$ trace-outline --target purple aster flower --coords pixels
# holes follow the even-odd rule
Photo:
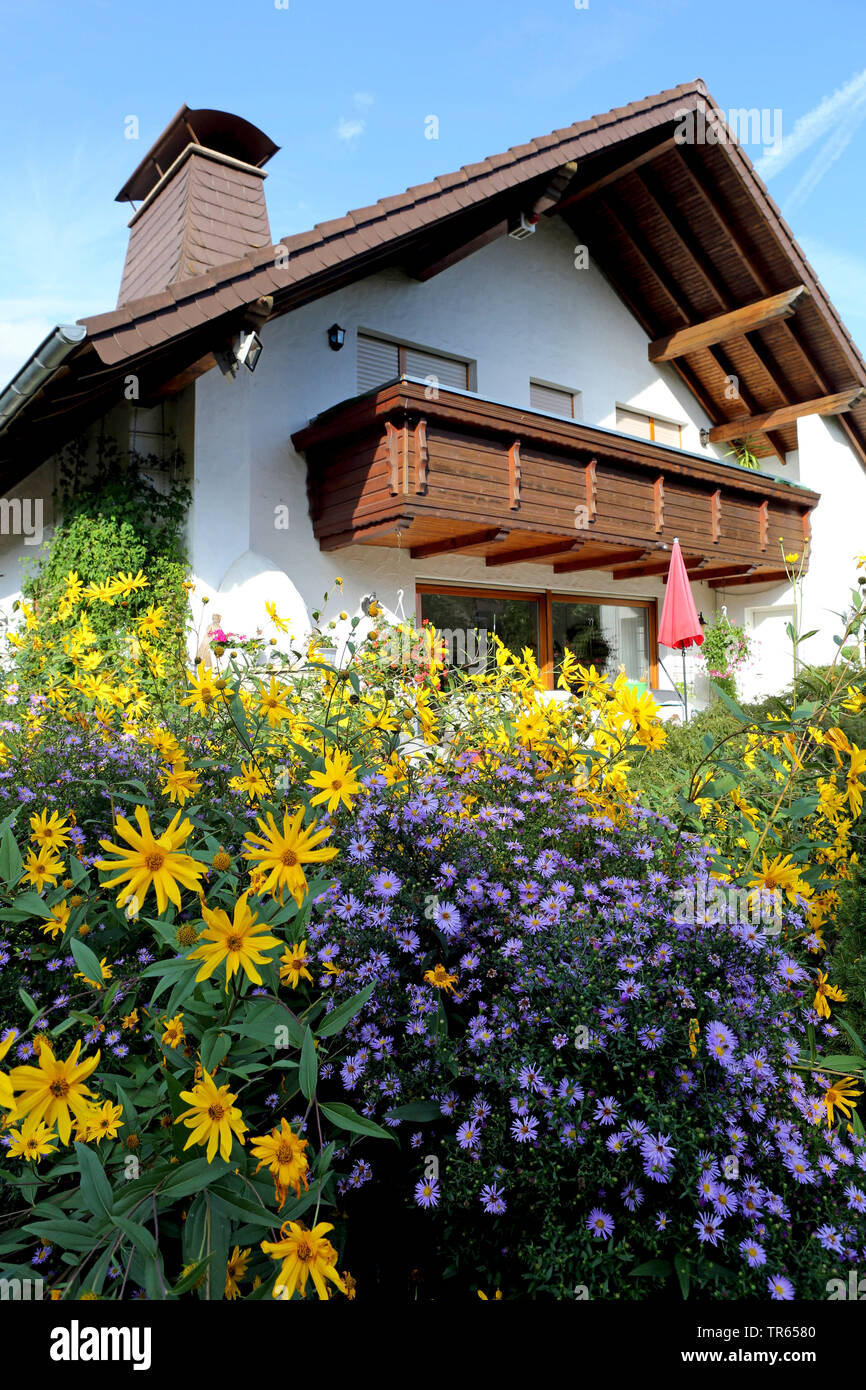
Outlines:
[[[437,1180],[433,1179],[428,1181],[420,1180],[415,1187],[414,1194],[416,1203],[423,1208],[427,1209],[437,1206],[439,1201],[439,1189]]]
[[[587,1229],[595,1239],[609,1238],[613,1233],[615,1223],[611,1215],[596,1207],[592,1209],[586,1222]]]
[[[792,1301],[794,1297],[794,1287],[790,1280],[782,1275],[768,1276],[767,1286],[772,1301]]]

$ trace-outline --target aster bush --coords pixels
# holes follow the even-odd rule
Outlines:
[[[30,605],[8,647],[0,759],[0,1007],[0,1273],[21,1278],[35,1263],[58,1298],[353,1296],[352,1267],[373,1296],[389,1279],[367,1201],[395,1214],[416,1294],[502,1287],[508,1296],[637,1297],[696,1288],[719,1297],[806,1295],[863,1249],[863,1131],[856,1113],[866,1050],[848,1021],[832,962],[833,897],[859,810],[861,751],[840,725],[840,705],[866,701],[844,638],[826,689],[780,718],[754,719],[728,700],[738,739],[709,740],[667,817],[640,805],[636,779],[666,741],[651,698],[566,656],[559,680],[569,699],[545,703],[533,654],[496,648],[484,670],[443,670],[434,632],[411,634],[410,661],[383,662],[387,632],[354,616],[336,659],[325,652],[335,620],[323,615],[302,643],[268,604],[279,640],[211,646],[178,682],[153,640],[166,619],[147,602],[147,575],[101,572],[85,587],[71,571],[56,595],[63,633],[51,663],[42,659],[57,633],[52,605]],[[764,778],[746,801],[733,757]]]

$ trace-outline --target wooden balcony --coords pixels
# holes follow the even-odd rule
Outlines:
[[[323,551],[361,544],[404,548],[416,561],[455,551],[480,556],[504,581],[509,564],[529,562],[552,567],[555,575],[594,570],[612,571],[614,580],[666,574],[671,541],[678,535],[688,568],[715,587],[772,582],[785,577],[779,538],[787,551],[803,552],[808,545],[810,514],[820,495],[799,485],[714,460],[574,421],[506,406],[456,391],[439,390],[434,400],[424,383],[405,378],[330,409],[292,437],[295,448],[307,456],[311,515],[316,536]]]

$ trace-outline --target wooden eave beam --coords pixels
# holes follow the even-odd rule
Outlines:
[[[668,136],[638,156],[601,177],[579,189],[560,202],[554,209],[556,213],[585,200],[624,177],[647,164],[676,147],[675,136]]]
[[[861,403],[866,396],[866,387],[853,385],[844,391],[811,400],[783,406],[761,414],[743,417],[712,428],[706,432],[706,440],[714,444],[743,438],[751,434],[762,433],[791,424],[802,417],[810,415],[833,415],[842,413]]]
[[[719,578],[709,580],[709,587],[715,589],[764,583],[779,583],[784,582],[789,578],[786,570],[756,571],[727,579]]]
[[[654,363],[664,362],[711,346],[718,343],[741,337],[751,331],[777,319],[790,317],[796,310],[798,301],[809,293],[805,286],[799,285],[794,288],[674,332],[651,343],[648,348],[648,359]]]
[[[452,246],[449,250],[433,255],[433,259],[424,259],[407,266],[407,273],[414,279],[420,282],[425,282],[430,279],[507,234],[510,222],[506,218],[498,221],[469,239],[456,246]]]
[[[744,564],[712,565],[701,571],[700,576],[700,582],[708,582],[715,579],[731,578],[753,573],[758,567],[754,564]],[[667,575],[663,581],[667,583]]]
[[[663,560],[655,560],[645,564],[639,564],[633,567],[614,568],[612,577],[615,581],[663,575],[668,573],[670,565],[670,556]],[[685,568],[689,572],[699,569],[707,563],[705,557],[684,557]]]
[[[721,205],[707,168],[696,148],[683,145],[678,147],[680,157],[700,194],[761,294],[767,295],[772,287],[756,262],[758,257],[750,238],[748,244],[737,228],[731,225],[731,216]],[[805,367],[811,375],[819,391],[828,393],[829,381],[814,362],[810,353],[802,342],[795,322],[781,320],[781,327]],[[866,448],[847,420],[841,418],[839,423],[864,465],[866,465]],[[736,166],[733,156],[726,146],[719,144],[718,148],[737,177],[741,177],[741,170]]]
[[[552,557],[556,555],[565,555],[578,549],[583,545],[584,541],[571,541],[564,538],[558,541],[553,541],[504,552],[486,557],[486,565],[490,567],[500,567],[506,565],[540,560]]]
[[[726,313],[731,312],[731,293],[723,278],[717,271],[687,222],[671,204],[666,192],[652,173],[648,170],[641,180],[644,192],[653,202],[659,216],[666,224],[682,251],[690,260],[695,271],[701,277],[720,308]],[[704,350],[711,356],[726,377],[737,377],[739,382],[740,375],[718,344],[706,346]],[[739,396],[751,414],[760,413],[760,405],[740,380]],[[766,436],[772,448],[784,465],[786,458],[785,442],[767,432]],[[692,316],[684,309],[681,301],[675,297],[674,301],[688,324]],[[715,408],[711,415],[717,416],[719,411]]]
[[[391,534],[399,534],[408,529],[415,519],[412,515],[401,515],[370,526],[351,529],[318,537],[320,551],[330,551],[344,548],[351,545],[364,544],[371,539]]]
[[[610,569],[633,560],[641,560],[651,553],[645,546],[638,548],[623,548],[619,556],[598,556],[586,557],[555,563],[553,567],[555,574],[572,573],[590,570]]]
[[[607,202],[603,204],[612,220],[618,224],[640,259],[659,284],[687,326],[694,320],[694,312],[684,304],[679,286],[675,283],[656,251],[636,225],[629,210]],[[705,349],[725,376],[738,375],[718,344]],[[720,408],[702,392],[698,397],[710,418],[718,418]],[[739,396],[750,412],[758,413],[758,403],[740,383]],[[724,308],[725,301],[714,286],[714,278],[706,270],[702,270],[704,278]],[[782,441],[770,439],[770,444],[783,463],[786,451]],[[683,364],[676,358],[673,363],[682,372]],[[696,259],[696,253],[684,247],[692,259]],[[660,215],[668,221],[664,208],[659,208]],[[682,240],[672,225],[671,231]]]
[[[445,537],[439,540],[410,547],[410,555],[413,560],[425,559],[442,554],[455,552],[483,544],[498,542],[506,538],[508,531],[497,527],[488,527],[461,535]]]

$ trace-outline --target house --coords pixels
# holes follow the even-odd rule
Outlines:
[[[656,639],[671,541],[679,537],[699,608],[707,619],[721,607],[756,634],[762,649],[749,694],[784,686],[792,670],[785,628],[794,613],[782,553],[806,554],[801,630],[818,629],[802,650],[808,661],[832,660],[836,619],[856,578],[854,555],[866,549],[866,367],[835,309],[702,81],[696,81],[583,121],[277,242],[268,224],[264,167],[278,149],[259,129],[228,113],[182,108],[117,195],[135,206],[117,308],[54,331],[0,395],[0,475],[4,484],[0,601],[8,614],[35,537],[20,534],[30,504],[41,503],[48,526],[58,453],[74,436],[102,431],[171,462],[180,446],[193,483],[189,538],[198,622],[203,596],[235,631],[263,625],[266,597],[299,633],[338,573],[350,617],[373,594],[390,615],[417,615],[453,632],[479,627],[535,649],[551,689],[563,646],[653,687],[670,686],[680,670]],[[743,441],[758,459],[757,470],[737,464]]]

